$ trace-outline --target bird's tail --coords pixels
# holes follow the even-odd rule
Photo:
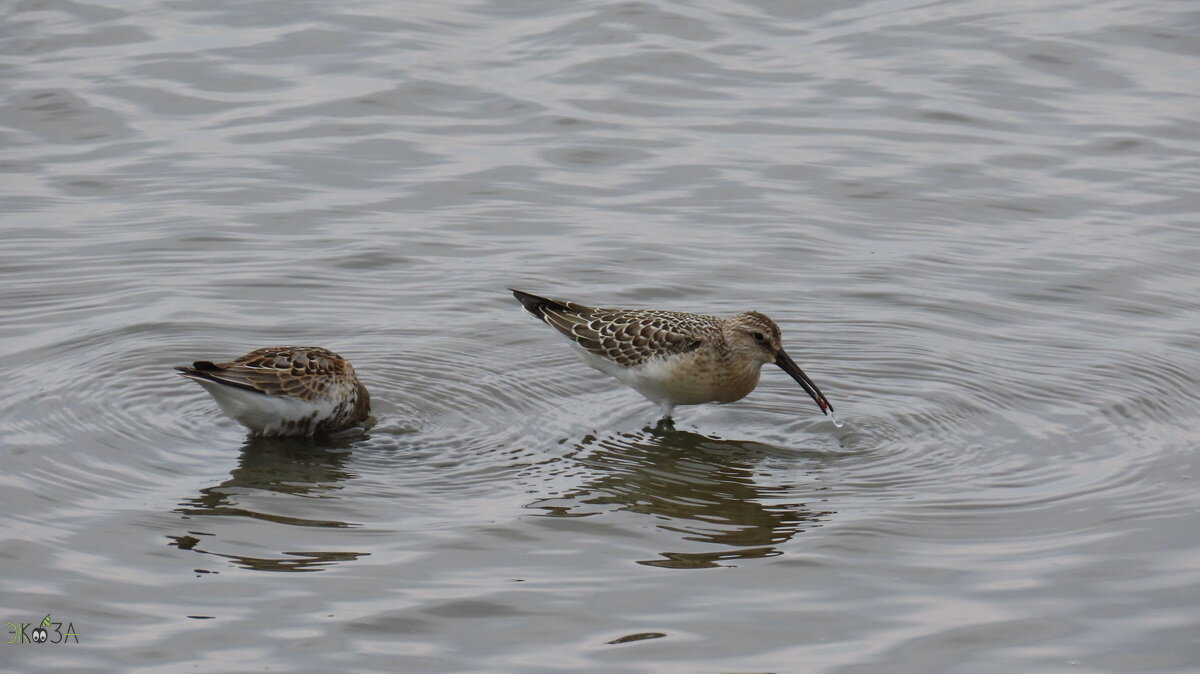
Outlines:
[[[226,370],[210,361],[196,361],[190,366],[176,366],[175,369],[180,376],[202,382],[207,381],[225,386],[243,389],[259,394],[264,392],[246,382],[231,378]]]
[[[213,380],[212,372],[216,372],[220,370],[215,364],[210,361],[196,361],[190,366],[176,366],[174,369],[178,371],[181,376],[197,379],[204,379]]]
[[[544,309],[549,308],[554,310],[567,311],[571,309],[567,304],[551,299],[535,295],[514,289],[509,288],[516,299],[520,301],[527,312],[540,319],[545,320]]]

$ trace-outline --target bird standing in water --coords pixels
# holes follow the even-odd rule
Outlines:
[[[725,319],[709,315],[653,310],[596,308],[572,302],[548,298],[510,289],[526,310],[570,339],[589,365],[611,375],[660,406],[664,422],[670,424],[674,407],[712,402],[729,403],[745,397],[757,386],[762,365],[773,362],[794,378],[833,422],[840,426],[831,405],[817,386],[782,349],[779,325],[765,315],[752,310]]]
[[[195,380],[210,393],[224,412],[248,428],[252,436],[310,436],[331,434],[365,422],[370,416],[370,399],[368,391],[358,379],[351,364],[336,353],[320,347],[281,346],[258,349],[229,362],[196,361],[190,366],[175,367],[181,376]]]

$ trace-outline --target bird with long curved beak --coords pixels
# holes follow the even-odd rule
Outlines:
[[[654,310],[597,308],[510,289],[526,310],[570,339],[588,365],[611,375],[660,406],[664,422],[670,423],[675,406],[735,402],[756,388],[763,364],[775,363],[796,380],[836,425],[841,426],[824,394],[782,348],[780,328],[772,319],[756,311],[743,312],[727,319],[707,315]]]

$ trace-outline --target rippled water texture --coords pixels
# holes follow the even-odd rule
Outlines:
[[[1200,11],[1188,2],[611,2],[89,2],[14,0],[0,32],[0,372],[0,622],[60,621],[80,643],[0,645],[4,671],[803,672],[835,673],[1198,672],[1200,661],[1200,500],[1196,456],[1200,425]],[[828,395],[847,425],[836,429],[784,373],[769,366],[756,393],[736,404],[678,409],[676,431],[652,429],[656,406],[579,363],[564,341],[520,311],[507,286],[598,304],[727,314],[758,308],[782,324],[786,348]],[[198,386],[174,376],[172,366],[281,343],[326,345],[353,360],[377,402],[371,432],[333,442],[249,441]]]

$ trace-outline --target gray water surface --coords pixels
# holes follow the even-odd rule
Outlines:
[[[511,2],[47,2],[11,3],[0,32],[0,507],[0,621],[72,624],[79,643],[0,644],[0,669],[26,672],[796,672],[831,673],[1194,672],[1200,669],[1200,273],[1200,11],[1183,2]],[[847,425],[836,429],[784,373],[769,367],[757,392],[733,405],[680,408],[675,431],[655,430],[656,406],[580,363],[565,342],[521,311],[506,286],[607,306],[649,307],[726,315],[757,308],[780,322],[788,350],[828,395]],[[352,359],[374,396],[377,424],[364,436],[332,441],[249,441],[200,388],[173,375],[172,366],[276,344],[322,344]]]

